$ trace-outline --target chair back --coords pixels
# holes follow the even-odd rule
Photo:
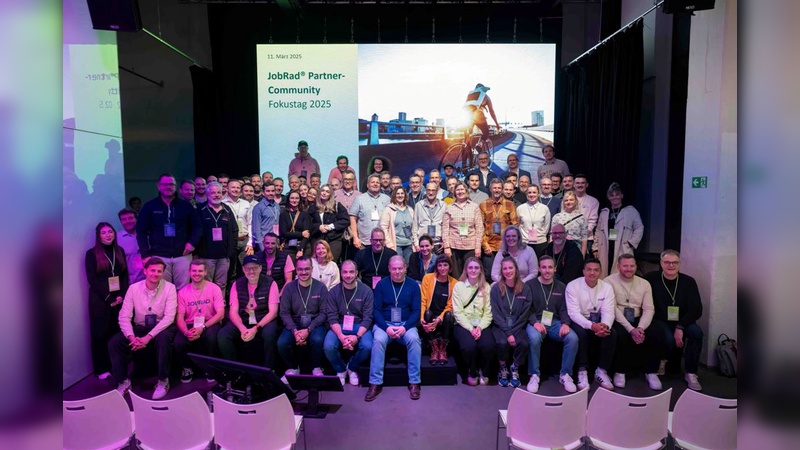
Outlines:
[[[290,402],[285,394],[260,403],[245,405],[231,403],[215,395],[213,399],[215,427],[215,442],[224,449],[243,450],[255,449],[268,450],[287,448],[296,442],[296,427],[293,409]]]
[[[134,410],[134,421],[136,429],[136,436],[142,447],[161,450],[177,450],[203,448],[210,442],[213,436],[212,420],[207,404],[201,395],[195,391],[188,395],[175,399],[159,401],[148,400],[140,397],[132,392],[130,394]]]
[[[598,389],[591,399],[587,413],[587,435],[593,442],[597,440],[610,446],[633,449],[638,448],[658,447],[658,443],[668,435],[667,429],[670,399],[672,388],[652,397],[639,398],[626,396],[604,389]]]
[[[98,396],[83,400],[71,401],[63,401],[62,409],[63,417],[63,448],[70,450],[81,450],[115,448],[120,448],[127,443],[133,432],[133,426],[129,406],[122,396],[114,389]]]
[[[678,400],[675,406],[672,417],[672,435],[677,440],[695,447],[717,450],[732,449],[737,448],[737,399],[720,399],[687,389]]]
[[[588,396],[588,388],[566,396],[552,397],[530,393],[522,389],[515,389],[509,402],[507,417],[507,435],[512,441],[543,448],[562,448],[581,440],[585,434],[585,414]]]

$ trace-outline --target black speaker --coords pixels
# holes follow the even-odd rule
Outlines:
[[[141,21],[138,0],[87,0],[93,28],[99,30],[134,32],[141,30]]]
[[[665,0],[663,6],[663,12],[669,14],[685,12],[690,12],[702,10],[709,10],[714,8],[715,4],[715,0]]]

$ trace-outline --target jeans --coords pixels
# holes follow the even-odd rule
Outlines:
[[[221,290],[224,296],[227,284],[230,265],[230,261],[228,258],[216,259],[207,259],[203,258],[207,266],[207,270],[206,279],[215,283]]]
[[[267,324],[257,333],[255,338],[246,343],[241,340],[241,333],[237,327],[230,321],[222,328],[218,334],[218,343],[221,356],[225,359],[236,361],[237,343],[240,345],[255,345],[254,343],[259,340],[262,342],[264,355],[264,366],[268,368],[273,368],[275,360],[275,348],[279,327],[278,323],[279,319],[276,318]]]
[[[118,384],[128,379],[128,365],[132,357],[132,353],[129,340],[120,332],[109,341],[108,346],[112,367],[112,376]],[[178,328],[173,324],[168,327],[157,334],[151,342],[155,347],[158,364],[158,380],[166,380],[169,378],[171,360],[172,360],[173,339]],[[139,337],[145,336],[151,329],[140,325],[133,325],[134,336]]]
[[[577,364],[580,370],[584,370],[588,369],[589,365],[588,355],[589,351],[589,347],[599,343],[600,349],[600,355],[598,367],[608,372],[612,369],[614,355],[616,347],[617,339],[616,330],[612,327],[610,330],[610,335],[602,338],[596,336],[594,332],[590,329],[585,329],[574,323],[571,326],[572,330],[576,333],[579,341],[577,360]]]
[[[396,251],[398,255],[400,255],[404,260],[406,265],[408,265],[410,257],[412,253],[412,247],[411,245],[403,246],[397,245]]]
[[[477,353],[480,353],[481,361],[481,368],[483,372],[483,376],[488,377],[490,365],[495,355],[495,345],[494,338],[489,328],[482,330],[480,338],[476,341],[468,330],[460,326],[454,326],[454,336],[458,343],[462,356],[468,367],[469,372],[469,376],[474,377],[478,375]]]
[[[187,368],[191,366],[191,359],[187,356],[190,350],[194,353],[198,353],[214,357],[218,354],[218,334],[222,327],[217,323],[206,328],[201,334],[200,338],[194,341],[190,341],[183,333],[178,330],[175,335],[173,347],[176,358],[183,368]]]
[[[684,344],[684,363],[686,372],[696,374],[698,369],[700,356],[704,334],[702,330],[695,322],[685,327],[683,336]],[[666,359],[672,352],[676,346],[674,336],[674,331],[678,323],[676,322],[666,322],[654,319],[649,328],[656,328],[665,340],[665,347],[666,353],[664,353],[662,359]]]
[[[342,345],[335,333],[330,329],[325,336],[323,347],[325,355],[337,373],[343,373],[348,369],[355,373],[363,361],[365,361],[370,354],[373,344],[373,336],[370,330],[366,331],[358,343],[358,348],[350,359],[348,365],[346,366],[341,356],[340,350]],[[354,324],[354,331],[346,331],[342,330],[342,334],[349,335],[356,334],[361,324]]]
[[[575,360],[579,346],[579,340],[577,335],[571,328],[568,334],[562,337],[558,334],[562,324],[559,320],[554,319],[551,325],[545,327],[547,331],[545,335],[536,330],[532,325],[528,324],[526,330],[529,340],[529,375],[540,375],[540,365],[541,345],[544,339],[548,338],[557,342],[563,342],[562,360],[560,374],[572,374]]]
[[[170,258],[157,255],[152,256],[159,256],[165,263],[165,267],[163,275],[163,279],[173,283],[178,291],[189,283],[190,279],[189,274],[189,268],[192,256],[188,255]]]
[[[369,380],[370,384],[380,385],[383,384],[383,377],[386,347],[388,343],[395,340],[389,337],[385,331],[376,325],[373,328],[373,343],[371,355],[370,372],[370,376]],[[396,339],[407,347],[408,371],[409,384],[421,384],[420,372],[421,356],[421,340],[416,328],[411,328],[405,332],[402,337]]]
[[[310,351],[313,368],[322,367],[323,355],[323,344],[326,335],[326,331],[325,327],[321,326],[310,332],[305,346],[300,346],[296,345],[293,332],[287,329],[283,330],[278,338],[277,345],[278,351],[280,355],[286,363],[288,369],[298,369],[299,365],[296,355],[296,351]]]
[[[644,343],[640,345],[635,343],[629,332],[616,321],[613,327],[616,329],[618,341],[616,355],[616,372],[621,373],[629,373],[633,368],[633,363],[632,359],[641,357],[641,350],[645,353],[644,357],[645,361],[645,373],[657,373],[661,359],[664,354],[665,345],[663,333],[658,327],[650,326],[645,330],[645,338]],[[638,326],[639,317],[631,324],[635,327]]]

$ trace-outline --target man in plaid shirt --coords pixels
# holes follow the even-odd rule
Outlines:
[[[494,263],[495,253],[499,251],[502,234],[508,225],[518,225],[519,221],[515,204],[503,196],[503,182],[499,179],[493,179],[490,183],[490,189],[491,197],[478,205],[482,215],[484,229],[482,243],[482,261],[487,280],[491,283],[491,276],[493,261]]]

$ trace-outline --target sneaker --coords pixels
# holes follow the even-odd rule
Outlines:
[[[484,386],[488,385],[489,380],[488,377],[483,376],[482,372],[479,372],[479,378],[478,376],[479,385]]]
[[[170,389],[169,380],[167,379],[165,380],[159,380],[156,385],[152,398],[154,400],[159,400],[165,397]]]
[[[662,390],[663,388],[660,380],[657,374],[653,373],[648,373],[650,374],[645,374],[645,377],[647,381],[650,388],[654,390]]]
[[[614,386],[611,380],[604,369],[597,368],[595,373],[595,377],[598,382],[604,388],[610,390],[614,390]]]
[[[467,384],[470,386],[478,386],[479,382],[478,378],[472,376],[468,376],[467,380]]]
[[[358,373],[357,371],[352,371],[348,369],[347,368],[347,373],[349,378],[349,382],[351,386],[359,386],[360,382],[359,378]]]
[[[510,382],[511,386],[515,388],[520,386],[521,384],[520,380],[517,366],[513,365],[511,367],[511,380]]]
[[[540,375],[532,374],[526,388],[528,392],[535,393],[537,393],[539,389],[539,385],[540,381],[539,376]]]
[[[118,384],[117,391],[121,394],[119,395],[125,396],[129,391],[131,387],[131,382],[129,378]]]
[[[685,377],[686,383],[687,381],[688,388],[697,391],[701,391],[702,387],[700,383],[699,382],[697,375],[692,373],[686,373]]]
[[[499,370],[498,377],[498,382],[502,387],[506,387],[508,386],[510,381],[508,366],[502,365]]]
[[[340,372],[342,373],[337,373],[338,378],[339,378],[342,385],[343,387],[346,383],[346,378],[347,372]]]
[[[186,384],[191,382],[193,378],[193,370],[190,368],[183,368],[182,371],[180,379],[182,383]]]
[[[299,374],[299,369],[287,369],[284,374],[281,378],[281,382],[287,385],[289,384],[288,380],[286,377],[286,375],[295,375]]]
[[[623,373],[615,373],[614,377],[613,378],[613,385],[618,388],[623,389],[621,388],[625,388],[626,384],[626,375]]]
[[[585,370],[580,370],[578,374],[578,381],[577,388],[582,390],[587,388],[589,387],[588,374],[586,370],[584,369]]]
[[[102,380],[109,379],[107,378],[111,377],[111,376],[110,372],[105,372],[99,375],[98,376],[99,379]]]
[[[317,367],[312,369],[312,376],[317,376],[315,377],[324,376],[324,372],[322,368]]]
[[[661,360],[659,365],[659,369],[658,370],[657,375],[662,376],[664,376],[665,375],[666,367],[667,360]]]
[[[573,393],[577,391],[577,389],[572,378],[570,374],[566,373],[559,376],[559,381],[563,386],[565,390],[569,393]]]

